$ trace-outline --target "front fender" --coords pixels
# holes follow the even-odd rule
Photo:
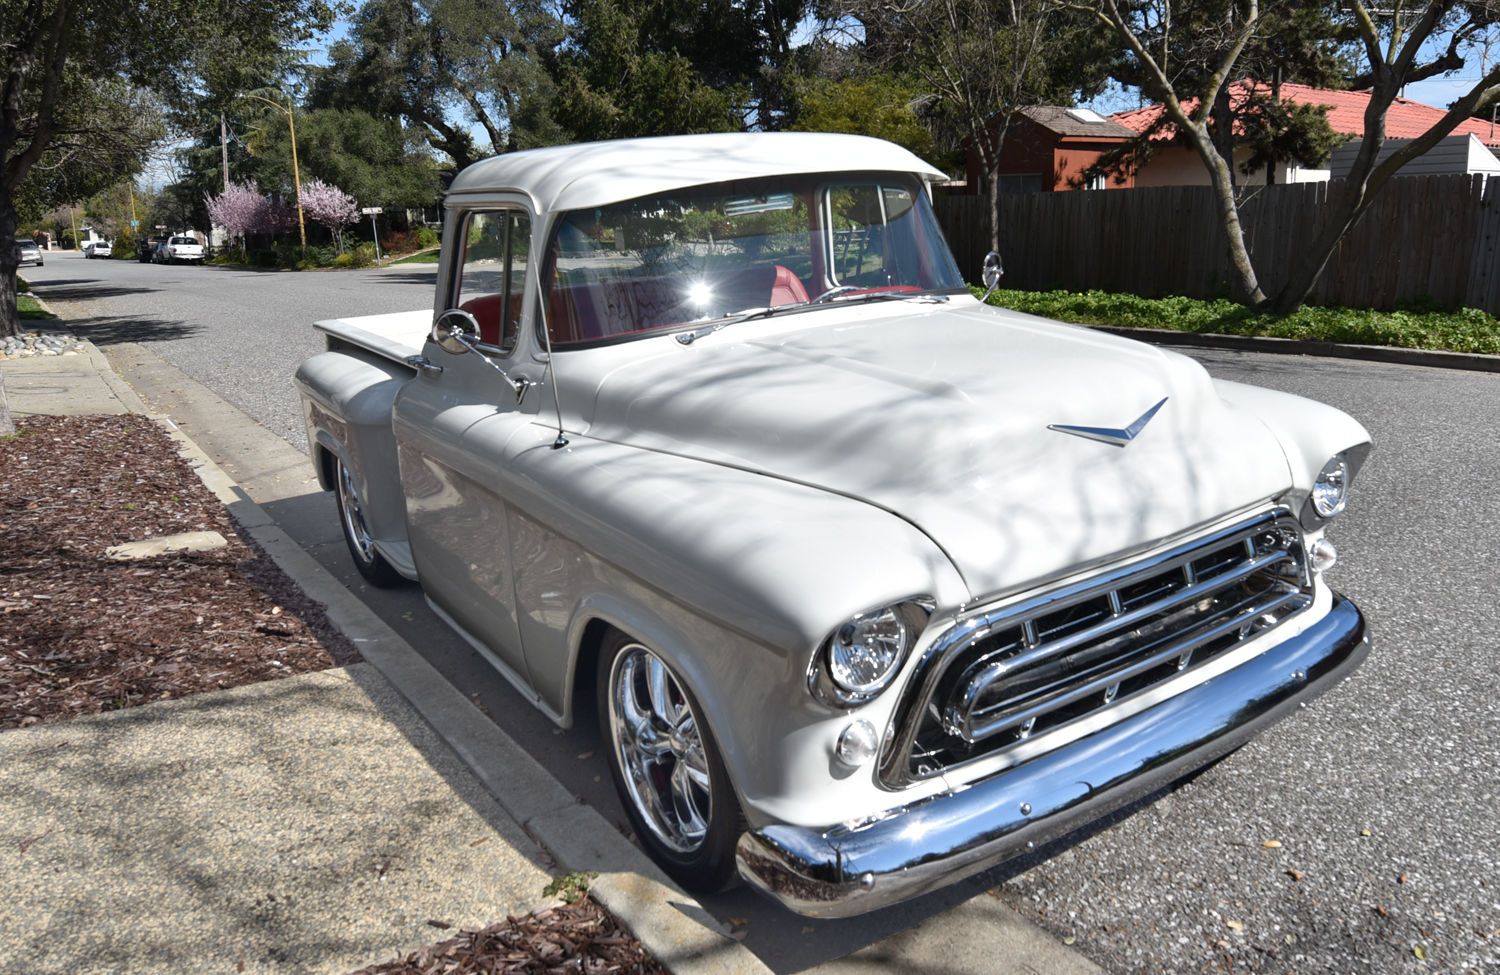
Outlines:
[[[1215,384],[1222,399],[1260,419],[1277,439],[1286,455],[1294,486],[1283,499],[1295,511],[1301,509],[1319,472],[1329,459],[1340,452],[1349,452],[1352,473],[1356,475],[1372,444],[1371,435],[1361,423],[1335,407],[1290,393],[1225,380],[1215,379]]]
[[[701,704],[751,821],[773,815],[780,821],[815,821],[833,808],[878,808],[871,768],[852,774],[831,767],[833,742],[852,715],[817,703],[807,689],[807,663],[830,631],[854,614],[914,596],[929,596],[942,605],[961,605],[969,596],[957,571],[932,541],[901,518],[857,500],[742,470],[580,436],[562,450],[550,449],[554,431],[536,426],[532,443],[512,448],[504,465],[522,642],[533,683],[549,708],[569,720],[583,634],[592,621],[608,623],[649,645],[673,667]],[[886,693],[858,711],[880,729],[886,726],[903,681],[898,678]]]

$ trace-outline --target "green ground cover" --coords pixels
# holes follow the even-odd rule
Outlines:
[[[1203,300],[1180,297],[1147,298],[1121,293],[999,290],[989,299],[992,305],[1073,323],[1174,330],[1189,332],[1261,336],[1474,353],[1500,354],[1500,320],[1474,308],[1450,311],[1414,308],[1389,311],[1305,306],[1289,316],[1254,310],[1228,300]]]
[[[54,319],[56,316],[48,312],[44,311],[36,299],[28,294],[18,294],[17,299],[18,316],[22,319]]]

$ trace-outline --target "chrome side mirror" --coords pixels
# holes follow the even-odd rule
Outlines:
[[[431,338],[445,352],[455,355],[478,350],[480,330],[477,321],[471,313],[461,309],[452,309],[439,316],[432,328]],[[488,356],[481,354],[478,358],[505,380],[520,405],[530,387],[539,384],[525,377],[512,378],[507,371]]]
[[[1001,255],[995,250],[987,253],[983,263],[982,280],[986,288],[982,301],[986,301],[997,287],[1003,274],[1003,269]]]
[[[451,309],[439,316],[432,327],[431,338],[443,351],[456,356],[473,350],[479,340],[479,327],[477,321],[471,313],[461,309]]]

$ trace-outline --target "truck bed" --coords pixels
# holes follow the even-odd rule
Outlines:
[[[314,327],[326,334],[399,362],[404,362],[407,357],[421,353],[431,328],[432,312],[428,309],[413,311],[325,320],[314,323]]]

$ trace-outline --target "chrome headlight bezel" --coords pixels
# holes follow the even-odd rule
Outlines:
[[[1299,520],[1305,530],[1310,532],[1322,529],[1346,509],[1352,484],[1372,448],[1369,442],[1353,446],[1332,456],[1322,467],[1308,490],[1300,511]],[[1337,472],[1341,479],[1342,489],[1334,503],[1330,504],[1326,499],[1321,500],[1318,491],[1319,485],[1325,482]]]
[[[914,597],[856,614],[835,628],[812,655],[807,676],[809,692],[820,702],[839,709],[849,709],[868,703],[878,697],[892,684],[918,641],[933,611],[934,603],[929,597]],[[882,619],[894,623],[899,635],[899,644],[883,671],[873,679],[857,683],[852,682],[837,663],[836,655],[851,647],[861,628],[878,624]]]

